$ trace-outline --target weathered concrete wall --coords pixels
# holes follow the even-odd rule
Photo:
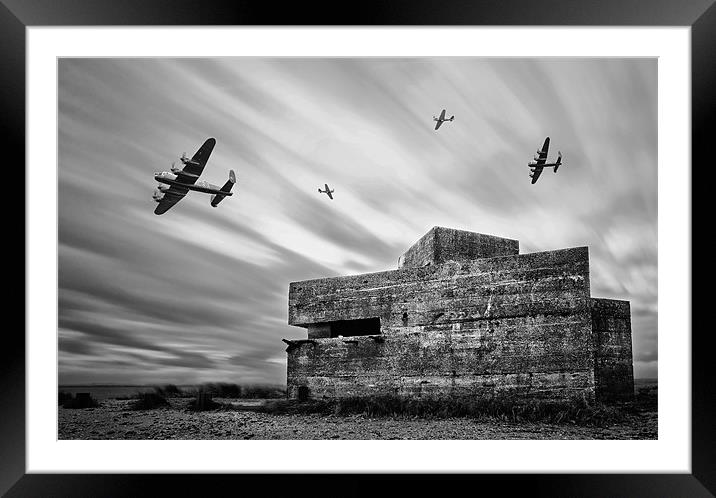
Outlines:
[[[519,254],[519,241],[472,232],[441,227],[434,227],[420,239],[398,259],[398,268],[419,267],[453,261],[468,261],[480,258],[489,258],[502,256],[515,255]]]
[[[380,318],[382,332],[389,333],[393,328],[483,319],[550,314],[562,316],[589,311],[589,264],[587,247],[476,260],[462,263],[454,262],[420,268],[414,268],[342,277],[325,278],[290,283],[288,324],[306,327],[313,324],[374,317]]]
[[[420,267],[429,265],[435,263],[435,232],[437,227],[436,226],[423,236],[404,253],[398,259],[398,268],[415,267]]]
[[[590,328],[584,322],[567,325],[543,317],[536,319],[508,319],[499,324],[496,320],[470,322],[470,327],[455,331],[449,328],[427,332],[411,332],[386,336],[366,336],[325,339],[301,343],[288,349],[288,389],[290,397],[297,398],[299,386],[307,386],[309,397],[332,397],[385,394],[414,397],[443,395],[493,397],[516,396],[554,400],[594,399],[594,380]]]
[[[322,279],[291,283],[289,291],[289,323],[322,332],[317,340],[300,342],[288,347],[288,387],[290,396],[297,397],[299,387],[306,386],[311,397],[380,394],[419,396],[436,394],[498,396],[515,394],[550,399],[581,398],[594,399],[594,358],[588,253],[587,247],[555,251],[456,262],[370,274]],[[380,318],[380,336],[326,338],[325,324],[371,317]]]
[[[602,401],[623,400],[633,399],[634,393],[634,388],[630,304],[626,301],[592,298],[592,326],[595,344],[595,392],[597,399]]]

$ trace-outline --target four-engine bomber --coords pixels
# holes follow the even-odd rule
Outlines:
[[[197,181],[201,174],[216,143],[215,138],[208,138],[190,160],[184,152],[180,159],[183,164],[183,168],[176,168],[173,163],[170,171],[154,172],[154,178],[159,184],[155,190],[152,197],[158,204],[154,212],[158,215],[163,214],[186,195],[190,191],[195,191],[212,194],[210,205],[215,208],[225,197],[233,195],[231,190],[236,181],[235,173],[230,169],[228,181],[221,187],[217,186],[205,181]]]

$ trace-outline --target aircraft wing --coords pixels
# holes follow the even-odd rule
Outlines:
[[[157,215],[161,215],[167,211],[183,198],[188,192],[188,189],[183,188],[172,185],[164,194],[164,196],[155,209],[154,213]]]
[[[446,111],[444,108],[441,112],[440,117],[439,115],[440,120],[444,120],[445,118]]]
[[[550,138],[548,137],[547,137],[544,142],[543,146],[539,154],[539,158],[537,159],[537,163],[540,164],[544,164],[546,161],[548,155],[548,151],[550,142]]]
[[[333,198],[332,194],[330,190],[327,190],[326,192],[329,198],[332,199],[333,199]]]
[[[442,125],[443,121],[438,120],[435,127],[435,130],[438,130],[441,125]]]
[[[191,162],[187,162],[182,170],[188,174],[183,176],[180,172],[176,180],[182,183],[186,183],[191,184],[195,183],[199,176],[202,172],[211,154],[216,143],[215,138],[209,138],[204,143],[192,157]]]
[[[531,184],[535,184],[536,183],[544,168],[542,167],[535,167],[532,171],[532,179]]]

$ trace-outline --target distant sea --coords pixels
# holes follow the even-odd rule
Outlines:
[[[92,398],[98,400],[121,397],[129,397],[139,392],[150,392],[154,390],[154,386],[110,385],[90,385],[86,386],[76,385],[60,385],[58,391],[68,392],[74,395],[79,392],[87,392],[91,394]],[[195,386],[176,386],[182,389],[189,389]]]

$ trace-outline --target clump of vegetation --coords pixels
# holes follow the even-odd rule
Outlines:
[[[333,400],[312,400],[302,401],[285,399],[279,400],[278,399],[269,401],[257,408],[257,411],[276,415],[316,414],[327,415],[336,413],[336,408],[337,402]]]
[[[239,385],[231,383],[204,383],[199,388],[199,392],[205,392],[213,397],[228,398],[239,398],[241,394],[241,388]]]
[[[285,389],[279,386],[263,385],[240,385],[233,383],[205,383],[200,385],[193,395],[195,395],[199,392],[204,392],[209,393],[212,397],[221,398],[244,399],[267,399],[286,398],[286,393]]]
[[[658,388],[655,384],[650,386],[642,387],[638,388],[635,398],[635,404],[639,409],[647,411],[656,411],[658,407]]]
[[[213,400],[211,392],[207,391],[199,391],[195,399],[194,399],[188,403],[187,408],[191,411],[202,411],[215,410],[224,407],[224,405]]]
[[[158,394],[167,398],[189,398],[195,396],[197,391],[192,389],[185,390],[180,388],[174,384],[166,384],[162,385],[154,386],[154,391]]]
[[[98,401],[91,397],[90,393],[77,393],[73,398],[70,393],[70,397],[65,399],[65,400],[62,404],[63,408],[77,409],[84,408],[95,408],[100,406]]]
[[[59,391],[58,394],[58,405],[62,405],[73,398],[72,394],[69,392],[63,391]]]
[[[182,395],[182,391],[174,384],[166,384],[159,386],[154,386],[154,392],[162,396],[167,397],[179,397]]]
[[[133,394],[129,395],[118,395],[113,397],[113,399],[118,400],[132,400],[136,398],[136,394]]]
[[[139,392],[135,394],[134,401],[130,404],[130,408],[134,410],[146,410],[169,406],[169,403],[164,396],[155,391],[156,392]]]
[[[286,390],[283,388],[278,386],[264,385],[241,385],[241,398],[250,399],[277,399],[286,397]]]
[[[340,416],[362,414],[371,417],[410,417],[435,418],[468,417],[478,419],[488,419],[515,422],[570,423],[578,425],[603,426],[623,421],[628,414],[617,407],[600,404],[591,405],[585,402],[553,402],[538,400],[507,400],[459,398],[406,398],[395,396],[372,396],[368,397],[349,397],[327,400],[310,400],[302,402],[295,400],[276,400],[265,404],[260,410],[267,413],[278,414],[331,414]]]

